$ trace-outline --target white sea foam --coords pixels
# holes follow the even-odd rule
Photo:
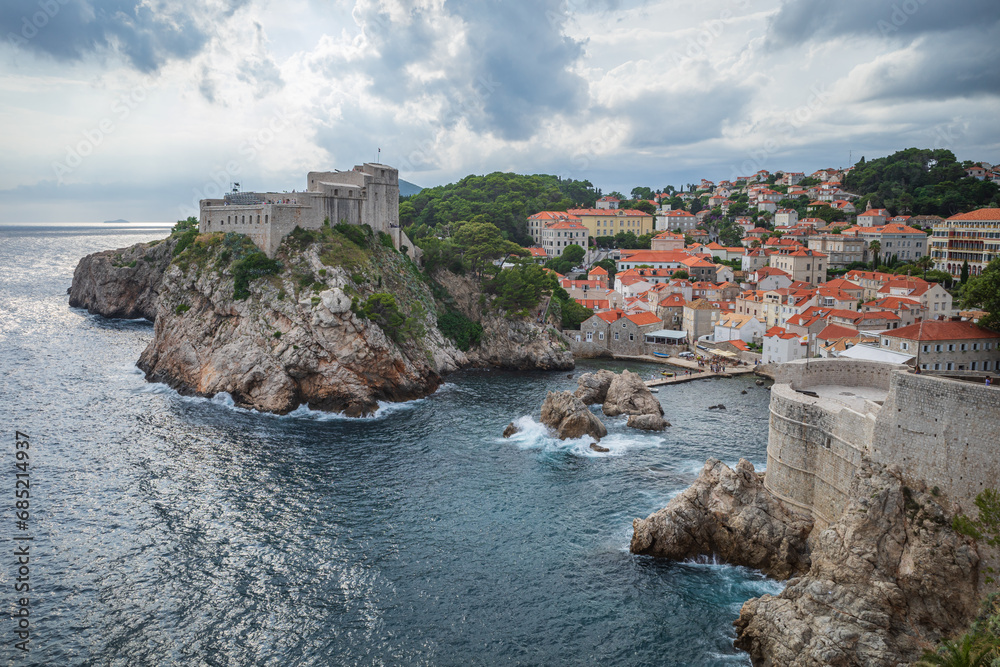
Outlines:
[[[631,449],[642,449],[660,446],[665,440],[658,436],[639,431],[625,433],[611,432],[599,442],[600,446],[607,448],[609,452],[597,452],[589,446],[597,441],[589,435],[574,439],[560,440],[544,425],[536,421],[531,416],[523,416],[513,421],[519,431],[508,439],[522,449],[537,449],[546,452],[564,452],[583,457],[598,458],[623,455]]]
[[[140,388],[138,392],[170,396],[183,402],[209,404],[244,414],[249,414],[281,419],[294,419],[318,421],[377,421],[395,413],[412,410],[428,399],[424,398],[403,402],[378,401],[378,409],[371,415],[360,417],[350,417],[343,413],[329,412],[311,409],[304,404],[284,415],[276,414],[238,406],[229,392],[220,392],[211,397],[185,396],[164,383],[147,383]],[[438,391],[451,390],[455,385],[446,382]]]

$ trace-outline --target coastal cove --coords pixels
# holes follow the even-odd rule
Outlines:
[[[10,427],[32,434],[37,566],[32,611],[38,639],[27,664],[159,664],[200,659],[216,664],[585,664],[748,665],[750,657],[732,648],[733,622],[746,599],[783,588],[754,571],[727,565],[660,562],[628,553],[632,518],[657,510],[694,480],[707,457],[734,465],[741,456],[764,468],[769,393],[746,378],[702,380],[661,389],[657,395],[672,426],[660,434],[626,429],[624,418],[606,418],[608,454],[592,452],[585,441],[554,441],[538,423],[538,409],[548,391],[574,389],[579,374],[601,368],[658,377],[662,365],[586,360],[572,373],[471,370],[450,374],[436,394],[406,404],[384,404],[373,418],[355,419],[301,409],[282,417],[233,408],[225,398],[184,398],[164,385],[147,383],[134,364],[154,333],[146,321],[110,320],[68,307],[65,292],[80,256],[165,236],[166,229],[93,227],[0,227],[0,262],[16,269],[0,277],[0,337],[6,381],[0,391]],[[499,435],[511,420],[524,430],[507,441]]]

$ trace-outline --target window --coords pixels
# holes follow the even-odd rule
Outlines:
[[[929,352],[929,348],[930,346],[925,344],[925,345],[922,346],[922,351],[925,352]]]
[[[990,361],[986,361],[984,362],[983,363],[983,370],[990,370],[990,366],[991,362]],[[1000,362],[998,362],[998,370],[1000,370]]]
[[[934,370],[940,370],[940,363],[935,363],[934,366]]]
[[[630,341],[634,341],[634,334],[632,333],[629,334],[629,339]]]
[[[979,350],[979,343],[973,343],[973,350]]]
[[[935,351],[937,352],[941,352],[942,350],[942,345],[940,344],[936,344],[935,347]]]
[[[955,345],[953,344],[948,344],[948,351],[950,351],[950,352],[955,350]]]
[[[974,370],[973,371],[977,370],[977,362],[972,362],[970,368],[970,370]]]
[[[619,333],[617,332],[615,332],[614,336],[614,340],[619,340]]]
[[[887,338],[883,338],[882,341],[883,346],[889,346],[889,341]]]
[[[960,350],[962,351],[966,351],[967,349],[967,344],[964,343],[960,345]]]
[[[908,350],[908,343],[906,342],[902,342],[901,345],[901,349],[904,350]]]
[[[586,335],[586,341],[590,342],[593,338],[593,332],[587,332]]]
[[[953,370],[953,366],[952,362],[949,362],[948,361],[946,370]]]
[[[599,332],[599,340],[604,340],[605,336],[604,337],[604,332]]]

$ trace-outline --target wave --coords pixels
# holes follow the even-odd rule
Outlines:
[[[256,415],[279,419],[291,419],[317,421],[377,421],[393,414],[414,409],[427,400],[431,396],[404,402],[377,401],[379,408],[371,415],[360,417],[351,417],[341,412],[330,412],[312,409],[303,404],[286,414],[282,415],[238,406],[229,392],[220,392],[211,397],[193,396],[185,396],[165,383],[148,383],[137,389],[141,393],[164,395],[190,404],[208,404],[243,414]],[[455,389],[456,385],[445,382],[432,396]]]
[[[559,440],[545,425],[528,416],[522,416],[514,421],[514,425],[518,428],[518,432],[506,439],[512,442],[521,449],[527,450],[531,449],[546,452],[559,452],[590,458],[621,456],[631,449],[642,449],[659,446],[665,442],[664,438],[647,434],[629,429],[630,433],[611,432],[600,441],[600,446],[607,448],[609,452],[597,452],[589,446],[597,441],[589,435],[574,439]],[[624,424],[626,420],[618,420]]]

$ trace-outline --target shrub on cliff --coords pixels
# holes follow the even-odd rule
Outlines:
[[[256,251],[233,263],[231,268],[234,279],[234,300],[244,300],[250,296],[249,285],[253,280],[269,275],[276,275],[283,269],[280,262],[269,258],[262,252]]]
[[[479,344],[483,331],[482,324],[466,317],[456,310],[450,310],[437,319],[437,325],[442,334],[454,341],[457,347],[462,351],[466,351]]]
[[[513,313],[527,314],[538,305],[543,296],[550,294],[557,286],[554,275],[534,263],[521,261],[517,266],[501,270],[494,278],[485,284],[486,292],[496,295],[495,304],[498,308]]]
[[[370,296],[366,301],[363,307],[358,309],[358,314],[370,319],[376,324],[397,344],[423,335],[424,330],[419,317],[407,317],[400,311],[394,295],[384,292],[379,292]],[[413,304],[418,316],[427,313],[420,309],[418,301]],[[352,311],[357,307],[352,300]]]

